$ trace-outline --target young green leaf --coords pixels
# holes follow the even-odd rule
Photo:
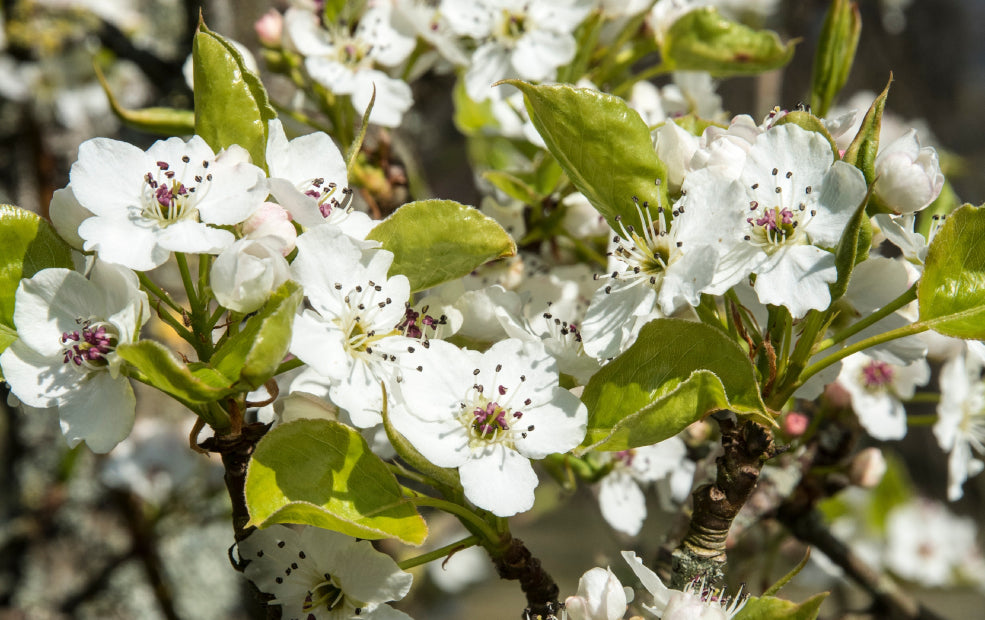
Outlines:
[[[722,17],[715,7],[703,7],[689,12],[674,22],[664,37],[661,52],[663,64],[672,70],[706,71],[717,77],[755,74],[782,67],[793,57],[795,41],[784,45],[776,33],[768,30],[758,31]]]
[[[193,40],[195,123],[195,133],[201,136],[216,151],[237,144],[249,151],[253,164],[266,169],[265,151],[268,135],[267,122],[277,117],[259,77],[246,66],[241,54],[228,40],[208,29],[203,22]]]
[[[474,208],[449,200],[426,200],[405,204],[374,228],[366,238],[380,242],[383,248],[395,254],[389,275],[403,274],[407,276],[414,291],[422,290],[467,274],[487,261],[514,255],[516,251],[515,243],[500,225]]]
[[[516,80],[505,80],[523,92],[532,121],[551,152],[576,187],[614,228],[618,229],[617,216],[622,216],[631,222],[639,219],[632,197],[656,205],[669,205],[666,193],[666,169],[656,156],[649,129],[638,113],[620,98],[591,89],[578,89],[565,85],[534,85]]]
[[[283,424],[273,429],[258,443],[248,468],[245,487],[246,502],[251,518],[250,525],[265,526],[274,523],[300,523],[333,530],[355,537],[370,539],[395,538],[412,545],[420,545],[427,537],[427,526],[415,507],[405,499],[399,485],[384,463],[373,453],[357,431],[336,421],[321,419],[302,419]]]
[[[797,110],[794,110],[784,115],[776,122],[776,126],[792,123],[797,125],[806,130],[820,134],[827,140],[831,147],[835,160],[841,159],[841,157],[835,141],[828,130],[817,116],[809,112]]]
[[[969,339],[985,339],[985,207],[975,207],[966,204],[949,215],[928,249],[924,272],[918,287],[918,299],[921,322],[929,322],[932,329],[945,335]]]
[[[593,376],[581,397],[589,411],[588,430],[580,452],[590,449],[616,451],[653,444],[673,436],[694,422],[715,411],[730,410],[740,415],[748,415],[767,425],[776,425],[762,400],[754,369],[747,355],[721,331],[704,324],[676,319],[658,319],[644,326],[634,344]]]
[[[61,239],[49,223],[34,213],[11,205],[0,205],[0,325],[10,329],[0,336],[0,352],[12,342],[14,326],[13,315],[16,290],[22,278],[29,278],[42,269],[55,267],[72,268],[71,248]]]
[[[195,116],[194,111],[160,107],[156,107],[132,110],[123,107],[116,98],[98,65],[94,65],[96,75],[106,95],[113,113],[125,124],[133,128],[150,133],[171,136],[183,136],[195,133]]]
[[[835,250],[835,259],[837,271],[837,280],[829,285],[829,290],[832,302],[840,298],[846,291],[853,271],[856,264],[867,258],[873,234],[870,219],[866,212],[866,206],[871,192],[871,188],[849,221]]]
[[[169,349],[160,343],[150,340],[142,340],[136,343],[120,345],[116,350],[121,357],[141,372],[149,384],[170,395],[190,407],[219,400],[232,392],[231,381],[213,369],[200,364],[195,369],[184,363]]]
[[[818,616],[820,607],[829,593],[823,592],[813,596],[799,604],[783,599],[768,596],[760,597],[750,597],[739,613],[735,616],[735,620],[815,620]]]
[[[253,390],[264,384],[274,373],[286,354],[290,343],[294,318],[303,295],[300,285],[293,281],[287,281],[275,290],[261,311],[249,319],[243,329],[224,343],[210,361],[216,369],[233,382],[241,382],[245,390]]]
[[[510,197],[523,203],[532,205],[537,203],[539,199],[536,191],[521,179],[514,175],[507,172],[492,170],[483,172],[482,176],[494,186]]]
[[[814,59],[811,92],[811,106],[814,113],[820,117],[826,116],[831,103],[840,91],[846,82],[852,67],[861,30],[861,19],[857,3],[849,0],[833,0],[830,5],[825,20]]]

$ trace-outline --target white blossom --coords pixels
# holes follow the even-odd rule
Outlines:
[[[290,278],[290,267],[277,247],[272,247],[261,240],[241,239],[222,252],[213,263],[210,274],[210,284],[217,301],[224,307],[239,313],[248,313],[258,309],[264,304],[274,290]]]
[[[596,567],[583,574],[579,580],[577,594],[566,598],[564,602],[564,608],[568,618],[572,620],[617,620],[623,617],[633,597],[633,589],[623,586],[609,568]]]
[[[902,401],[913,397],[917,386],[925,385],[930,380],[930,368],[923,358],[908,365],[897,365],[878,360],[860,352],[845,357],[838,381],[851,394],[852,406],[862,425],[872,437],[882,440],[901,439],[907,432],[906,412]]]
[[[386,620],[409,620],[411,616],[390,607],[387,602],[401,599],[409,592],[413,579],[412,575],[401,571],[392,558],[375,550],[369,541],[359,541],[339,533],[310,526],[297,531],[282,525],[274,525],[265,529],[255,531],[237,545],[241,561],[246,562],[244,573],[262,592],[274,595],[271,604],[280,605],[284,620],[347,620],[351,619]]]
[[[874,194],[898,213],[911,213],[924,208],[936,199],[942,190],[945,179],[941,171],[937,151],[932,147],[921,147],[915,129],[911,130],[880,150],[874,162],[876,179],[874,185]]]
[[[641,487],[673,475],[675,471],[683,467],[686,459],[686,447],[683,441],[675,436],[658,444],[606,454],[613,467],[612,471],[602,479],[599,485],[598,499],[602,516],[612,528],[630,536],[635,536],[640,532],[647,513],[645,496]]]
[[[644,609],[662,620],[732,620],[745,605],[747,598],[739,595],[733,598],[726,597],[721,590],[709,589],[703,580],[693,581],[686,586],[683,591],[673,590],[666,587],[655,573],[644,565],[642,559],[632,552],[623,550],[622,555],[643,586],[653,596],[654,606],[643,605]]]
[[[0,357],[4,377],[19,400],[33,407],[56,407],[60,416],[62,432],[71,447],[85,441],[94,452],[106,453],[129,435],[134,419],[135,397],[129,381],[121,372],[122,358],[115,352],[118,345],[136,342],[141,325],[151,316],[147,296],[139,288],[136,274],[122,267],[96,261],[89,279],[76,272],[59,268],[45,269],[20,283],[16,292],[13,319],[19,337]]]
[[[429,347],[419,347],[414,354],[407,357],[402,380],[396,384],[396,405],[391,411],[392,424],[426,458],[439,467],[458,468],[465,495],[471,502],[500,516],[509,516],[531,509],[538,480],[529,459],[541,459],[552,453],[563,453],[577,446],[585,437],[588,410],[574,395],[558,386],[557,364],[539,342],[508,339],[496,343],[484,353],[461,349],[441,340],[432,340]]]
[[[101,259],[137,270],[148,270],[163,264],[172,252],[219,253],[234,242],[233,233],[215,226],[234,225],[246,220],[267,197],[267,188],[262,170],[250,164],[248,152],[235,145],[216,156],[202,138],[194,136],[187,143],[177,138],[156,142],[146,153],[131,144],[105,138],[90,139],[79,147],[79,159],[71,168],[71,189],[79,204],[94,215],[81,223],[77,233],[85,242],[85,250],[97,252]]]
[[[948,499],[954,501],[961,498],[965,481],[981,472],[985,467],[980,457],[985,454],[985,381],[982,377],[983,361],[976,356],[962,352],[947,361],[942,368],[940,376],[941,399],[937,408],[939,419],[932,430],[942,449],[949,453],[948,466]]]

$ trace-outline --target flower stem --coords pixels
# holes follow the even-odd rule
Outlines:
[[[417,495],[407,499],[412,503],[419,506],[427,506],[439,509],[449,513],[459,518],[463,523],[472,526],[470,529],[478,530],[488,542],[494,545],[499,543],[500,539],[500,535],[487,523],[472,511],[465,507],[442,499],[421,495]]]
[[[478,537],[473,535],[421,555],[406,559],[398,563],[399,568],[406,570],[428,563],[446,556],[450,557],[457,552],[479,544],[480,540]]]
[[[877,322],[916,299],[917,291],[917,285],[915,284],[897,298],[875,312],[833,335],[832,337],[822,341],[815,347],[814,353],[822,351],[849,338]]]
[[[184,253],[175,252],[175,256],[179,269],[188,300],[194,314],[199,304],[198,297],[188,264],[187,259]]]
[[[137,272],[138,277],[141,284],[146,291],[151,293],[165,303],[169,307],[175,311],[180,313],[182,309],[178,304],[171,299],[170,294],[165,291],[158,286],[143,272]]]

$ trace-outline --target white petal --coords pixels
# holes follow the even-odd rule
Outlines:
[[[0,366],[3,370],[4,378],[17,398],[32,407],[55,407],[76,388],[82,376],[76,369],[64,363],[61,357],[43,356],[18,339],[0,355]]]
[[[80,144],[78,160],[72,165],[70,176],[73,192],[81,205],[96,215],[124,214],[127,208],[138,205],[145,174],[158,170],[154,160],[138,148],[130,144],[106,138],[95,138]]]
[[[126,211],[115,215],[94,217],[83,221],[79,228],[79,234],[86,242],[84,247],[86,251],[96,251],[102,260],[122,265],[138,271],[150,270],[166,262],[170,255],[170,251],[160,246],[157,239],[158,228],[137,225],[127,217]]]
[[[496,444],[488,448],[481,456],[472,458],[459,467],[460,478],[467,498],[477,506],[491,511],[498,516],[507,517],[529,510],[534,505],[534,491],[539,481],[528,459],[515,451]]]
[[[524,415],[519,424],[534,426],[534,430],[516,439],[517,449],[524,455],[533,459],[541,459],[550,454],[567,452],[580,444],[585,438],[588,412],[584,404],[575,396],[563,388],[556,387],[551,390],[552,400],[538,407],[523,410]]]
[[[782,249],[765,265],[758,268],[755,287],[759,300],[764,304],[778,305],[787,307],[794,318],[802,318],[810,309],[825,310],[831,302],[828,284],[837,280],[837,271],[833,254],[811,245],[801,245]]]
[[[475,101],[480,102],[495,96],[501,98],[496,94],[500,89],[493,88],[492,84],[510,76],[511,69],[510,54],[505,48],[494,42],[490,41],[479,47],[473,55],[472,61],[465,73],[465,85],[468,96]]]
[[[631,536],[636,536],[639,532],[647,513],[645,497],[637,482],[628,474],[621,472],[614,472],[602,479],[600,484],[598,500],[603,518],[613,529]]]
[[[410,589],[413,579],[412,575],[401,571],[394,560],[389,556],[375,550],[369,541],[357,541],[339,534],[318,528],[308,527],[301,535],[300,541],[301,545],[318,551],[329,550],[337,568],[333,573],[346,596],[367,603],[376,604],[402,599]]]
[[[413,98],[410,86],[402,80],[391,77],[380,71],[374,70],[361,70],[355,76],[354,86],[351,94],[353,106],[362,114],[367,108],[373,96],[374,88],[376,96],[373,109],[370,114],[370,122],[386,127],[399,127],[404,114],[413,104]]]
[[[612,283],[608,294],[604,286],[596,291],[588,308],[582,324],[583,347],[586,353],[600,359],[605,359],[613,357],[623,350],[635,336],[633,332],[634,317],[659,315],[655,306],[657,293],[650,287],[644,284],[634,285],[632,282],[621,280]]]
[[[95,214],[79,204],[70,186],[57,190],[53,194],[49,206],[49,213],[53,226],[61,237],[73,248],[81,251],[85,241],[79,236],[78,229],[82,222]]]
[[[128,436],[133,425],[136,400],[128,379],[122,377],[114,379],[106,371],[97,371],[89,374],[81,384],[67,396],[59,407],[62,432],[70,446],[75,446],[81,441],[85,441],[89,448],[97,453],[106,453]]]
[[[855,211],[861,204],[866,195],[867,187],[864,177],[859,169],[842,161],[836,161],[832,166],[823,179],[817,206],[817,215],[811,218],[805,229],[812,243],[820,247],[833,248],[837,245],[848,223]]]
[[[160,247],[174,252],[195,253],[206,253],[217,254],[234,243],[235,239],[233,234],[226,230],[212,227],[200,222],[188,221],[178,221],[161,230],[157,236],[157,242]]]
[[[555,78],[557,68],[570,62],[574,57],[576,48],[573,36],[569,33],[538,29],[530,31],[518,41],[511,57],[511,64],[516,73],[524,79],[534,81],[545,81]]]

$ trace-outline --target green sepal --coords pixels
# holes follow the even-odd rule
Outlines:
[[[729,410],[769,426],[776,424],[762,400],[753,365],[746,353],[720,330],[700,323],[676,319],[657,319],[644,326],[634,344],[595,374],[584,389],[582,399],[589,412],[587,435],[576,454],[583,454],[589,450],[616,451],[653,444],[673,436],[694,422],[715,411]]]
[[[656,156],[649,129],[638,113],[621,98],[592,89],[580,89],[565,85],[534,85],[517,80],[504,80],[522,91],[533,123],[565,173],[613,228],[619,229],[617,217],[625,218],[628,223],[637,222],[639,218],[633,198],[655,205],[670,205],[666,191],[667,170]]]
[[[515,255],[517,246],[507,232],[497,223],[474,208],[449,200],[425,200],[404,204],[370,232],[366,239],[379,241],[384,249],[395,254],[389,275],[404,274],[410,281],[412,291],[419,291],[465,275],[490,260]]]
[[[132,128],[149,133],[170,136],[182,136],[195,134],[195,113],[191,110],[185,110],[163,107],[155,107],[132,110],[123,107],[116,98],[98,65],[94,65],[96,75],[102,87],[113,112],[121,122]]]
[[[842,160],[855,166],[861,170],[868,185],[872,185],[875,178],[874,165],[875,159],[878,152],[882,117],[891,84],[894,79],[891,74],[889,80],[880,95],[876,97],[866,114],[858,132],[843,156]]]
[[[835,251],[835,262],[837,270],[837,280],[829,285],[829,290],[832,303],[843,296],[847,289],[855,265],[867,258],[873,235],[872,226],[870,219],[866,212],[867,204],[872,192],[872,187],[870,186],[865,197],[855,211],[843,232]]]
[[[17,339],[13,317],[16,291],[22,278],[29,278],[45,268],[72,268],[73,264],[70,246],[62,240],[50,224],[36,214],[12,205],[0,204],[0,353]]]
[[[223,343],[209,361],[222,374],[244,391],[255,390],[271,378],[287,353],[290,344],[294,319],[303,296],[301,286],[296,282],[289,280],[275,290],[261,310],[247,321],[243,329]]]
[[[152,340],[142,340],[135,343],[119,345],[116,350],[119,356],[139,371],[150,385],[172,396],[191,408],[198,405],[216,401],[232,393],[231,381],[216,370],[202,363],[186,364],[164,345]]]
[[[274,523],[293,523],[310,525],[365,539],[395,538],[410,545],[420,545],[427,538],[427,526],[413,504],[404,497],[400,485],[382,460],[374,454],[357,431],[337,421],[320,419],[301,419],[279,425],[267,433],[257,445],[247,470],[245,496],[252,526],[265,527]]]
[[[798,604],[788,600],[768,596],[760,597],[750,597],[738,614],[734,616],[734,620],[815,620],[818,616],[820,607],[829,593],[823,592],[813,596]]]
[[[265,152],[268,135],[268,121],[276,118],[276,113],[258,76],[247,67],[240,52],[225,38],[209,30],[201,21],[193,42],[195,120],[195,133],[203,138],[213,150],[218,151],[237,144],[248,151],[254,164],[266,170]]]
[[[785,66],[792,58],[796,41],[784,44],[775,32],[764,30],[758,31],[722,17],[715,7],[702,7],[689,12],[674,22],[665,35],[661,47],[662,62],[669,70],[706,71],[717,77],[756,74]]]
[[[852,68],[861,31],[861,19],[857,3],[849,0],[832,0],[824,22],[814,59],[811,90],[811,106],[814,113],[822,118],[827,115],[830,105],[845,84]]]
[[[809,112],[799,110],[795,110],[783,115],[776,123],[777,126],[793,123],[806,130],[820,134],[827,140],[832,150],[835,161],[841,158],[839,150],[835,141],[828,130],[817,116]]]
[[[924,271],[918,287],[920,322],[930,322],[930,327],[941,334],[966,339],[985,339],[985,207],[976,207],[966,204],[949,215],[928,249]]]

